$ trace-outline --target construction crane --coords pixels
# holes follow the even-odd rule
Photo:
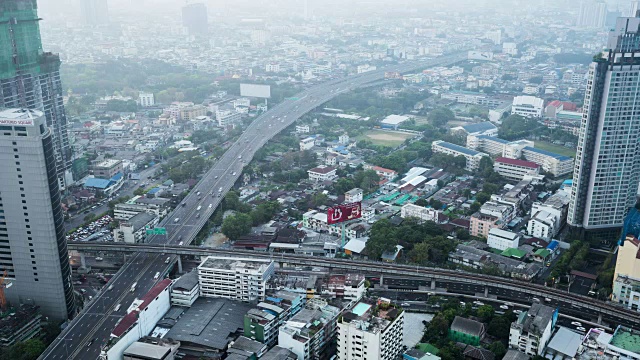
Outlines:
[[[5,281],[7,276],[7,270],[5,270],[1,278],[0,279],[0,309],[4,312],[6,309],[6,299],[5,295],[4,290],[12,286],[12,282],[7,282]]]

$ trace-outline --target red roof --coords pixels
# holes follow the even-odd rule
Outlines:
[[[380,172],[391,174],[395,174],[397,173],[393,170],[388,169],[377,166],[372,166],[371,169],[375,171]]]
[[[494,161],[498,162],[513,165],[527,167],[534,169],[540,168],[539,167],[539,165],[533,162],[517,159],[512,159],[503,157],[499,157]]]
[[[328,166],[330,167],[319,167],[313,168],[307,171],[321,174],[327,174],[337,169],[333,167]]]
[[[550,106],[552,106],[557,108],[562,105],[564,104],[562,102],[558,100],[555,100],[551,102],[547,105]]]
[[[561,103],[563,103],[563,109],[567,111],[576,111],[577,107],[577,105],[576,104],[571,102],[565,102],[567,101]]]
[[[151,302],[167,288],[171,285],[172,281],[171,279],[164,279],[152,288],[141,298],[142,302],[138,308],[125,315],[122,319],[116,326],[112,332],[111,335],[119,338],[127,332],[136,322],[138,317],[138,313],[142,311],[148,307]]]

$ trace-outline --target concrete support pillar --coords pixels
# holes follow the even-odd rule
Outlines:
[[[436,280],[434,279],[431,280],[431,284],[430,286],[431,290],[435,290],[436,288]]]
[[[484,291],[484,297],[486,298],[488,297],[488,293],[489,289],[487,286],[485,286]]]
[[[84,253],[80,253],[80,256],[81,268],[86,268],[86,255]]]
[[[123,265],[127,263],[127,253],[122,253],[123,259]]]
[[[182,274],[183,270],[182,265],[181,256],[179,255],[177,255],[178,272],[178,273]]]
[[[380,275],[380,278],[379,283],[380,287],[383,287],[384,283],[383,285],[383,281],[384,275]]]
[[[598,315],[597,323],[600,325],[602,324],[602,315],[600,312]]]

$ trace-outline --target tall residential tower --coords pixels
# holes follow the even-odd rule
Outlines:
[[[628,211],[636,202],[636,194],[640,177],[640,18],[634,17],[618,18],[615,28],[610,33],[607,46],[608,50],[596,56],[589,68],[583,113],[576,156],[568,218],[568,223],[589,239],[612,239],[617,238]]]
[[[44,114],[38,110],[16,109],[0,110],[0,204],[0,272],[7,271],[8,282],[13,283],[5,292],[7,299],[15,305],[22,303],[33,303],[39,306],[45,315],[61,320],[73,317],[75,310],[69,260],[65,236],[64,221],[60,200],[53,147],[53,136],[51,128],[47,127]]]
[[[0,108],[20,108],[39,109],[45,113],[47,124],[52,130],[58,181],[62,190],[71,179],[70,172],[72,157],[72,150],[69,142],[67,130],[67,121],[63,103],[63,92],[59,74],[60,64],[59,56],[51,53],[47,53],[43,51],[41,42],[36,0],[1,0],[0,5]]]

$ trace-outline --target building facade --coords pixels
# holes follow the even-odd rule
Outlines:
[[[544,103],[543,99],[532,96],[516,96],[513,101],[511,112],[512,114],[519,115],[525,117],[533,117],[538,118],[542,117],[542,114],[544,109],[543,105]],[[534,93],[535,94],[539,93],[537,87]]]
[[[521,153],[525,160],[533,162],[541,166],[543,170],[549,173],[555,177],[558,177],[569,173],[573,170],[574,162],[573,158],[566,156],[557,154],[547,151],[527,146],[523,148]]]
[[[47,53],[43,51],[41,42],[36,0],[5,0],[0,3],[0,90],[0,108],[20,108],[37,109],[44,112],[46,119],[46,126],[50,127],[58,180],[60,189],[64,189],[67,183],[72,182],[71,169],[73,158],[68,136],[67,120],[63,102],[63,90],[60,78],[60,59],[57,54]]]
[[[529,310],[519,314],[518,319],[511,324],[509,338],[509,348],[516,349],[530,356],[542,355],[546,346],[550,340],[558,310],[553,308],[536,302],[532,304]]]
[[[640,279],[624,275],[619,275],[613,282],[612,301],[621,304],[626,307],[633,310],[638,311],[640,310]]]
[[[7,271],[7,279],[5,283],[11,282],[12,286],[5,290],[8,301],[17,304],[32,301],[40,307],[44,315],[61,320],[75,316],[75,308],[66,240],[63,213],[61,206],[52,131],[47,127],[44,113],[36,110],[10,109],[0,112],[0,164],[3,170],[0,174],[0,254],[0,267]]]
[[[490,248],[501,250],[505,250],[509,248],[518,248],[520,240],[520,235],[516,233],[496,228],[489,229],[487,240],[487,242]]]
[[[254,259],[234,258],[235,259],[221,257],[209,256],[198,266],[198,271],[200,287],[200,295],[207,297],[219,297],[244,301],[249,301],[264,300],[267,282],[274,273],[274,263],[269,259],[261,260]]]
[[[640,87],[637,80],[640,75],[640,44],[640,18],[618,18],[615,29],[610,33],[607,47],[609,51],[604,52],[601,58],[590,64],[582,122],[580,127],[568,218],[568,223],[575,228],[589,233],[599,238],[615,238],[618,234],[629,208],[635,205],[638,186],[640,179],[640,105]]]
[[[533,162],[516,159],[511,159],[503,157],[498,157],[494,162],[494,171],[496,172],[505,178],[512,181],[520,181],[529,176],[537,176],[540,172],[540,166]]]
[[[456,156],[462,156],[466,159],[466,164],[465,169],[469,171],[475,171],[478,167],[481,159],[485,156],[489,156],[488,154],[469,149],[458,145],[439,140],[432,143],[432,148],[433,152]]]

